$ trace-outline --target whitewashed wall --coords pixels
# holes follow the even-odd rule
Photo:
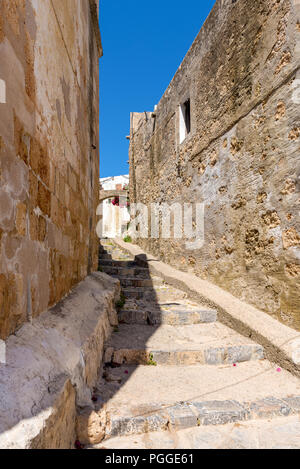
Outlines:
[[[123,208],[111,205],[111,199],[108,199],[103,202],[102,213],[102,238],[109,238],[122,237],[124,230],[124,226],[130,219],[129,210],[125,207]],[[105,178],[101,178],[100,181],[103,190],[112,190],[117,189],[117,185],[122,185],[122,188],[129,183],[129,175],[123,175],[119,176]]]

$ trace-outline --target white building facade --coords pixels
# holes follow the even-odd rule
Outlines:
[[[112,199],[106,199],[102,204],[100,219],[102,215],[102,238],[110,238],[123,237],[127,231],[127,225],[130,220],[129,207],[120,207],[112,204]],[[129,175],[122,175],[118,176],[110,177],[100,179],[100,183],[101,189],[106,191],[113,190],[122,190],[129,185]]]

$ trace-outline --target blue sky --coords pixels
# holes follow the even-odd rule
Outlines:
[[[100,177],[107,177],[128,173],[128,149],[129,143],[126,139],[130,129],[130,112],[151,111],[159,101],[213,6],[216,0],[153,0],[149,1],[141,0],[100,0],[100,25],[104,54],[100,62]]]

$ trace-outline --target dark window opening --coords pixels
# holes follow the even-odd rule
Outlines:
[[[189,134],[191,130],[191,122],[190,105],[190,100],[187,100],[184,104],[184,117],[186,129],[186,134]]]
[[[183,103],[180,107],[180,143],[182,143],[190,132],[191,132],[191,110],[190,99],[189,99]]]

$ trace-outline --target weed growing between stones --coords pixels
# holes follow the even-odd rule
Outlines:
[[[152,353],[150,353],[149,357],[149,361],[147,363],[148,366],[157,366],[157,362],[156,362],[152,359],[154,358]]]
[[[121,292],[120,298],[115,304],[116,309],[119,310],[123,308],[125,304],[126,300],[126,299],[123,293]]]

